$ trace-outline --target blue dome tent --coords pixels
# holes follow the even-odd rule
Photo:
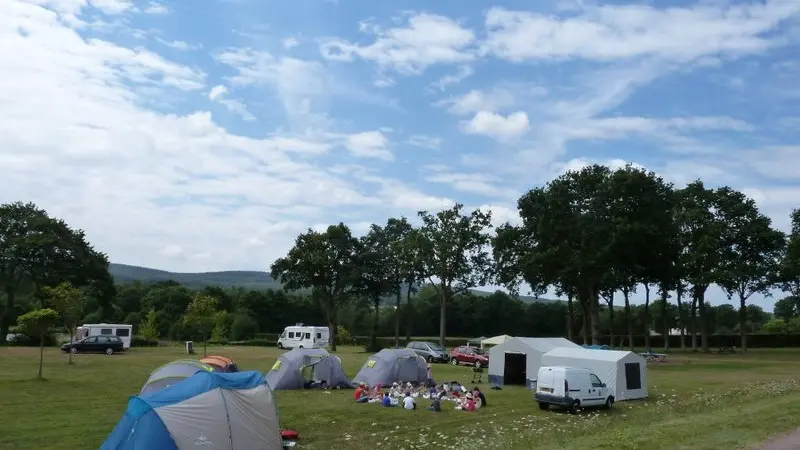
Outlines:
[[[273,395],[262,374],[252,371],[233,373],[221,373],[201,370],[178,383],[149,394],[132,397],[123,417],[103,444],[101,450],[187,450],[203,446],[217,449],[236,450],[280,450],[282,446],[278,416]]]

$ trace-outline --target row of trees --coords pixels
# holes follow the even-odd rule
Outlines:
[[[491,213],[479,210],[466,212],[460,204],[434,214],[420,211],[421,226],[415,227],[405,218],[390,218],[385,225],[373,225],[365,236],[356,238],[345,224],[332,225],[324,231],[309,230],[298,237],[286,256],[272,263],[271,274],[290,290],[308,289],[319,303],[332,330],[337,330],[340,306],[357,297],[372,302],[377,317],[382,299],[391,295],[397,307],[412,300],[416,286],[426,283],[434,288],[439,306],[439,340],[445,344],[448,306],[459,293],[494,282],[517,292],[524,283],[538,296],[552,288],[567,299],[566,330],[571,339],[576,305],[584,343],[601,341],[601,300],[611,317],[615,314],[615,297],[622,293],[624,331],[612,330],[612,346],[615,332],[624,335],[632,346],[635,323],[629,297],[639,289],[644,290],[644,327],[639,334],[650,335],[653,300],[659,298],[662,317],[674,297],[677,309],[678,328],[691,336],[691,346],[707,351],[709,330],[704,321],[709,316],[705,294],[711,284],[719,285],[738,306],[742,349],[747,350],[746,335],[752,329],[746,304],[753,295],[768,295],[776,287],[800,299],[800,211],[792,214],[792,233],[788,236],[772,228],[770,219],[761,213],[753,200],[728,187],[710,189],[698,180],[679,190],[652,172],[630,166],[615,170],[597,165],[564,174],[542,187],[531,190],[518,200],[521,224],[507,223],[492,231]],[[395,339],[399,341],[399,316],[395,324]],[[668,333],[666,320],[659,332]]]

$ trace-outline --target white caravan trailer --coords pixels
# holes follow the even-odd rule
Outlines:
[[[302,324],[296,324],[298,325],[286,327],[278,339],[277,346],[282,349],[307,348],[326,348],[329,344],[330,335],[328,327],[310,326],[305,326]]]
[[[122,324],[111,324],[102,323],[98,324],[84,324],[76,329],[75,341],[91,336],[118,336],[122,341],[125,349],[129,349],[131,345],[132,329],[132,325]]]

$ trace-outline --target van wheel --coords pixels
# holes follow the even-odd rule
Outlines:
[[[572,404],[569,410],[571,414],[578,414],[580,410],[580,401],[576,400],[572,403]]]
[[[604,409],[612,409],[614,402],[614,398],[609,396],[605,403],[604,407],[606,408]]]
[[[277,346],[279,349],[283,349],[284,347],[282,343],[278,343]]]
[[[305,348],[301,345],[297,348],[301,349]]]
[[[112,355],[114,352],[113,348],[110,348],[110,347],[106,349],[105,352],[108,355]]]
[[[540,410],[548,410],[549,408],[549,404],[540,402],[538,405]]]

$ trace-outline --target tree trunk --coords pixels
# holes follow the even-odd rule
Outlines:
[[[747,319],[746,298],[740,294],[740,309],[739,313],[740,319],[740,326],[741,348],[742,352],[747,352],[747,336],[748,332],[747,325]]]
[[[573,322],[574,314],[573,295],[571,291],[570,291],[567,296],[568,301],[567,318],[566,322],[568,339],[574,342],[574,332],[573,328],[574,328]]]
[[[413,282],[409,283],[406,296],[406,312],[405,316],[406,322],[406,344],[410,342],[413,329],[414,313],[412,302],[412,296]]]
[[[440,293],[440,320],[439,345],[444,348],[446,345],[446,313],[447,301],[448,293],[446,289]]]
[[[698,300],[696,291],[693,286],[692,291],[692,300],[690,312],[690,323],[691,345],[692,351],[695,352],[698,350],[697,345],[697,302]]]
[[[676,297],[678,309],[678,322],[680,334],[680,342],[681,350],[686,351],[685,334],[685,328],[686,326],[684,318],[684,312],[683,308],[682,299],[683,289],[678,288],[676,292]]]
[[[661,295],[662,305],[662,320],[664,321],[663,328],[663,342],[664,351],[667,352],[670,350],[669,340],[670,342],[670,322],[667,317],[668,311],[668,294],[666,286],[663,286]]]
[[[207,337],[204,337],[203,340],[203,350],[204,352],[203,355],[205,359],[207,356]]]
[[[609,323],[609,347],[612,348],[614,347],[614,336],[615,332],[614,323],[614,291],[610,291],[608,299]]]
[[[4,345],[11,325],[11,313],[15,308],[15,288],[7,286],[5,290],[6,298],[6,303],[3,308],[0,308],[2,312],[2,316],[0,316],[0,345]]]
[[[601,337],[600,328],[599,301],[599,293],[596,287],[590,287],[588,299],[589,301],[589,308],[591,315],[591,327],[592,345],[600,345],[600,341]]]
[[[651,324],[649,307],[650,301],[650,288],[649,283],[644,283],[645,292],[644,319],[645,330],[644,339],[645,348],[647,352],[651,351],[650,332],[650,326]]]
[[[582,316],[582,336],[584,345],[590,345],[590,313],[588,304],[588,300],[585,298],[587,294],[579,292],[578,299],[581,310]]]
[[[371,347],[370,351],[377,352],[378,350],[377,338],[378,330],[379,315],[380,305],[380,298],[375,298],[377,299],[373,299],[374,307],[374,318],[372,330],[371,343]]]
[[[709,348],[708,331],[707,329],[708,325],[708,315],[706,306],[704,299],[704,295],[707,287],[703,287],[698,293],[698,302],[701,326],[700,328],[701,340],[701,347],[703,352],[710,352]]]
[[[395,348],[399,348],[400,324],[401,306],[402,290],[399,286],[396,291],[395,317]]]
[[[628,340],[628,347],[632,352],[634,348],[633,335],[633,326],[631,314],[630,301],[629,297],[630,293],[630,288],[624,287],[623,289],[625,318],[627,328]]]
[[[37,377],[38,381],[43,379],[43,360],[44,346],[45,336],[41,334],[40,339],[40,357],[38,369]]]

